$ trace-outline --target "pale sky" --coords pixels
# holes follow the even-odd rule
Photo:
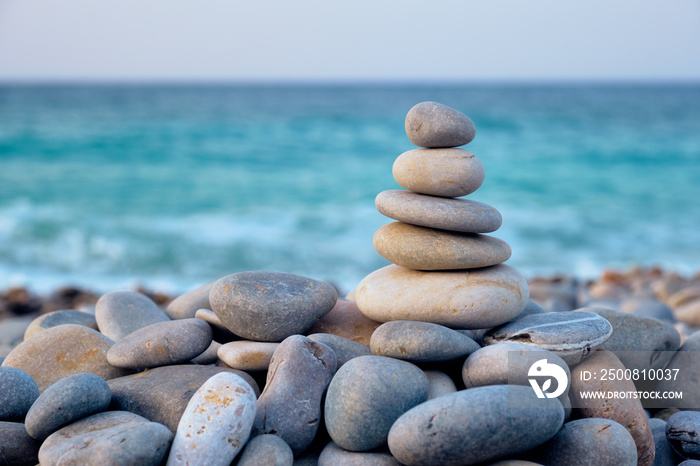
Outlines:
[[[141,81],[146,80],[224,81],[289,80],[409,80],[700,80],[700,0],[345,0],[61,0],[0,0],[0,81],[35,80]]]

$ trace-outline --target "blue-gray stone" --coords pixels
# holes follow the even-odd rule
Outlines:
[[[119,340],[134,331],[152,324],[171,320],[153,301],[143,294],[133,291],[116,291],[104,295],[97,301],[95,309],[95,317],[101,333],[115,341]]]
[[[48,328],[54,327],[58,325],[71,324],[83,325],[98,331],[97,323],[94,315],[76,310],[60,310],[41,315],[33,320],[27,328],[24,335],[25,340],[29,338],[35,334]]]
[[[246,445],[236,465],[239,466],[292,466],[294,462],[293,452],[286,442],[276,435],[268,434],[264,434],[250,439]]]
[[[0,421],[0,465],[7,465],[32,466],[38,464],[38,455],[40,444],[26,432],[24,424],[21,423]]]
[[[23,421],[27,413],[32,405],[39,396],[39,390],[37,385],[31,376],[24,371],[13,367],[0,367],[0,421]]]
[[[341,448],[334,442],[330,442],[322,451],[318,459],[318,466],[401,466],[399,462],[387,451],[359,452],[348,451]]]
[[[337,367],[339,368],[350,360],[357,357],[371,355],[372,353],[370,347],[343,337],[326,333],[316,333],[308,336],[309,339],[322,343],[330,347],[335,353],[337,360]]]
[[[671,416],[668,420],[666,428],[666,436],[673,450],[685,459],[700,459],[700,412],[694,411],[682,411]]]

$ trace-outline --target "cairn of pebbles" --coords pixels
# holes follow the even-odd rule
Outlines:
[[[474,139],[474,124],[462,113],[429,101],[412,108],[405,123],[410,140],[423,148],[400,155],[394,166],[394,178],[409,191],[386,191],[376,198],[379,211],[399,221],[381,228],[374,237],[377,250],[394,264],[366,276],[356,291],[356,300],[338,300],[335,288],[324,282],[283,272],[238,272],[184,294],[163,308],[142,293],[122,290],[100,296],[93,313],[62,309],[26,322],[23,342],[14,345],[0,365],[0,464],[85,465],[119,464],[166,465],[431,465],[512,464],[669,465],[700,458],[700,394],[699,333],[685,332],[683,345],[669,308],[651,300],[650,289],[685,317],[698,307],[697,284],[651,276],[638,276],[641,302],[621,301],[631,286],[628,280],[604,280],[578,296],[575,285],[558,281],[535,283],[536,299],[565,312],[546,312],[528,298],[528,284],[514,269],[502,264],[511,254],[506,243],[483,234],[498,230],[502,219],[495,209],[471,200],[457,199],[478,189],[484,178],[483,165],[468,151],[455,148]],[[665,408],[646,413],[639,399],[580,399],[578,392],[634,391],[635,383],[629,380],[601,381],[580,376],[605,369],[657,369],[666,367],[680,370],[678,380],[660,382],[656,389],[683,391],[684,397]],[[569,389],[555,398],[537,398],[529,382],[529,368],[543,359],[565,373]],[[576,309],[574,305],[603,303],[626,311],[596,307]]]

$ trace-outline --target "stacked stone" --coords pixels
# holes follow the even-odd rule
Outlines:
[[[467,144],[474,139],[476,131],[473,122],[465,115],[447,106],[433,102],[422,102],[413,107],[407,115],[405,126],[409,139],[421,148],[408,151],[398,157],[393,166],[394,179],[407,190],[384,191],[376,197],[376,206],[380,213],[397,221],[381,227],[374,236],[374,246],[381,255],[394,264],[374,272],[361,282],[355,294],[358,307],[369,318],[383,322],[398,320],[425,321],[462,329],[488,328],[510,321],[524,309],[528,300],[527,282],[518,272],[502,263],[509,259],[512,250],[505,241],[483,234],[495,231],[501,226],[501,214],[491,206],[472,200],[458,198],[475,192],[484,181],[485,173],[481,162],[472,152],[456,147]]]

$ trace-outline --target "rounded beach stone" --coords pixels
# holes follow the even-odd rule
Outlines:
[[[104,295],[97,301],[95,309],[95,316],[100,332],[115,341],[120,339],[134,331],[152,324],[169,321],[169,317],[151,300],[143,294],[132,291],[116,291]]]
[[[440,198],[402,190],[389,190],[379,193],[375,199],[375,204],[378,211],[386,216],[405,223],[444,230],[468,233],[489,233],[497,230],[502,225],[502,216],[495,208],[480,202],[464,199]]]
[[[71,324],[82,325],[98,331],[97,323],[94,316],[85,312],[74,310],[60,310],[41,315],[33,320],[25,331],[24,340],[26,340],[35,334],[46,329],[60,325],[67,324]]]
[[[392,169],[394,178],[402,187],[413,192],[435,196],[450,197],[461,197],[472,193],[478,189],[484,181],[485,175],[484,167],[480,160],[470,152],[462,149],[449,148],[447,149],[414,149],[401,154],[395,161]]]
[[[3,366],[15,367],[24,370],[33,378],[41,392],[56,381],[77,373],[91,373],[99,376],[106,380],[123,376],[130,372],[114,367],[107,360],[106,353],[113,344],[112,340],[98,332],[85,326],[72,324],[66,324],[47,329],[35,335],[15,348],[3,362]]]
[[[583,308],[582,310],[566,312],[538,314],[528,316],[490,330],[484,336],[483,341],[485,345],[489,345],[509,341],[517,342],[545,349],[559,356],[569,365],[577,364],[589,354],[609,339],[613,331],[611,324],[602,317]]]
[[[524,452],[545,442],[555,435],[564,422],[564,411],[560,401],[550,398],[538,399],[531,387],[497,385],[466,390],[434,399],[417,406],[400,416],[391,428],[388,438],[389,449],[394,457],[403,464],[410,465],[428,464],[453,465],[474,464]]]
[[[280,343],[258,342],[245,340],[241,340],[227,343],[221,346],[217,352],[219,359],[232,368],[247,371],[256,371],[267,370],[273,355]]]
[[[685,459],[700,459],[700,412],[692,411],[682,411],[671,416],[668,421],[666,427],[666,436],[673,450]]]
[[[165,309],[165,312],[172,320],[190,318],[194,318],[197,310],[202,309],[210,309],[209,297],[210,291],[214,284],[214,282],[203,285],[196,289],[183,294],[172,300]]]
[[[588,465],[605,466],[635,466],[637,462],[637,452],[635,443],[632,437],[625,427],[612,420],[598,418],[577,419],[565,424],[554,437],[544,444],[536,448],[531,454],[534,460],[543,464]]]
[[[328,388],[325,403],[325,421],[327,430],[334,442],[344,449],[352,451],[367,451],[386,445],[387,436],[392,425],[399,416],[413,407],[427,400],[429,392],[429,383],[426,375],[416,366],[408,362],[380,356],[364,356],[351,360],[339,369]]]
[[[270,434],[263,434],[255,437],[249,440],[242,452],[239,461],[235,464],[238,466],[292,466],[294,462],[294,458],[292,450],[280,437]]]
[[[309,339],[325,344],[333,350],[337,359],[337,368],[339,368],[350,360],[357,357],[371,355],[372,353],[370,347],[336,335],[321,333],[316,333],[308,336]]]
[[[363,279],[359,285],[356,294],[358,307],[367,317],[378,321],[409,320],[429,322],[456,328],[469,329],[489,328],[510,321],[524,309],[528,300],[528,289],[526,280],[514,269],[504,264],[467,271],[449,271],[429,272],[417,271],[394,265],[387,266],[372,273]]]
[[[111,409],[129,411],[164,425],[175,433],[181,417],[194,393],[211,377],[222,372],[231,372],[243,378],[253,389],[257,395],[259,390],[255,380],[245,372],[213,366],[185,365],[166,366],[148,370],[134,375],[108,381],[112,394]]]
[[[652,431],[655,449],[654,466],[675,466],[677,463],[677,456],[667,439],[666,434],[666,422],[655,418],[650,420],[650,424]]]
[[[223,372],[213,376],[204,383],[191,398],[180,420],[175,438],[168,459],[167,466],[180,465],[203,464],[214,466],[228,466],[249,439],[256,411],[256,396],[249,384],[237,375],[229,372]]]
[[[457,391],[455,384],[449,376],[441,371],[431,370],[424,370],[425,375],[428,377],[429,385],[429,389],[428,400],[453,393]]]
[[[208,348],[202,353],[190,361],[191,363],[204,365],[211,364],[215,364],[218,360],[218,350],[222,345],[216,341],[212,341]]]
[[[321,416],[321,403],[323,395],[336,370],[337,360],[334,352],[330,347],[300,335],[293,335],[284,340],[275,351],[268,370],[265,388],[258,401],[254,428],[256,434],[274,434],[284,439],[296,456],[310,446],[317,433]]]
[[[213,335],[213,339],[225,343],[227,342],[240,340],[240,338],[228,329],[214,312],[208,309],[198,309],[195,314],[195,318],[203,320],[209,324],[212,329]]]
[[[329,313],[327,314],[309,330],[309,333],[324,333],[336,335],[348,339],[369,347],[371,335],[374,331],[381,323],[368,318],[359,310],[355,302],[340,299]]]
[[[322,451],[318,460],[318,466],[401,466],[399,462],[388,452],[354,452],[345,450],[339,447],[336,443],[331,441]]]
[[[494,237],[477,234],[451,232],[422,227],[399,222],[394,222],[383,226],[375,233],[373,241],[375,249],[386,259],[400,266],[416,270],[449,270],[479,268],[499,264],[509,259],[511,255],[511,248],[506,242]]]
[[[579,364],[571,370],[571,388],[572,406],[579,409],[582,418],[602,418],[616,421],[629,431],[637,446],[637,460],[639,465],[653,465],[655,451],[651,429],[640,399],[614,397],[607,397],[608,394],[615,395],[621,392],[637,392],[633,380],[612,380],[599,377],[591,377],[585,381],[583,375],[584,371],[588,371],[592,374],[602,374],[603,369],[610,371],[625,370],[624,366],[612,352],[605,350],[597,350],[591,354]],[[601,398],[583,398],[581,392],[600,392],[605,396]]]
[[[0,464],[4,465],[31,466],[38,464],[38,453],[41,444],[33,438],[26,432],[24,424],[20,423],[0,421]]]
[[[409,110],[405,120],[405,130],[410,141],[419,147],[433,148],[454,147],[467,144],[474,139],[476,132],[474,124],[466,115],[450,107],[436,102],[426,101],[416,105]]]
[[[683,398],[670,400],[671,406],[683,409],[696,409],[700,408],[700,390],[697,389],[700,385],[700,332],[696,332],[687,339],[673,357],[666,367],[666,369],[677,375],[669,380],[661,380],[657,385],[656,390],[662,391],[679,391],[683,393]]]
[[[640,317],[655,318],[673,324],[677,322],[670,307],[660,301],[649,299],[643,299],[631,298],[624,301],[620,304],[620,310],[627,313]]]
[[[173,435],[165,426],[152,422],[132,413],[116,411],[96,414],[64,427],[48,437],[39,450],[40,464],[48,466],[91,464],[128,465],[133,464],[157,466],[162,461],[170,446]]]
[[[415,362],[448,361],[466,356],[481,348],[474,340],[459,332],[440,325],[427,322],[403,321],[394,321],[383,324],[377,328],[372,336],[370,346],[372,353],[377,356],[383,356]]]
[[[35,439],[44,440],[51,434],[64,426],[84,417],[107,410],[111,400],[111,392],[107,383],[101,378],[93,374],[75,374],[60,380],[47,388],[32,406],[27,415],[25,422],[27,432]]]
[[[289,336],[306,332],[333,308],[337,300],[337,292],[330,284],[297,275],[279,272],[254,271],[234,273],[223,278],[214,284],[210,294],[212,309],[226,326],[237,335],[247,339],[259,341],[281,341]]]
[[[15,421],[22,422],[30,408],[39,396],[39,390],[36,383],[28,373],[17,368],[11,367],[0,367],[0,421]]]
[[[187,362],[203,353],[212,342],[212,331],[208,323],[196,318],[189,318],[152,324],[134,331],[116,342],[107,353],[108,362],[116,367],[135,369],[150,368]]]

